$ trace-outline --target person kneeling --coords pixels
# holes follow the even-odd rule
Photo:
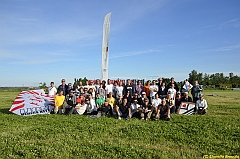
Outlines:
[[[158,107],[157,114],[155,120],[158,120],[159,118],[163,120],[168,120],[166,121],[170,120],[170,107],[168,103],[167,104],[165,97],[162,101],[162,102]]]
[[[121,118],[121,117],[126,118],[127,118],[128,114],[129,104],[128,106],[127,98],[124,98],[122,103],[120,103],[120,104],[115,106],[115,110],[118,116],[119,121]]]
[[[141,120],[144,120],[145,116],[147,121],[148,120],[151,118],[152,112],[152,106],[149,102],[148,98],[146,98],[145,97],[144,102],[142,106],[141,116]]]
[[[200,94],[200,98],[199,101],[198,99],[196,103],[197,113],[203,115],[204,113],[205,115],[207,111],[206,108],[208,107],[207,102],[204,98],[204,95],[202,94]]]
[[[73,93],[73,90],[71,90],[70,89],[69,94],[66,95],[66,97],[65,101],[63,105],[63,109],[62,112],[63,114],[66,113],[64,114],[69,115],[69,111],[76,106],[76,97]],[[67,112],[65,111],[68,110]]]
[[[140,117],[140,113],[141,109],[139,103],[138,105],[138,100],[136,99],[134,99],[133,103],[131,105],[128,109],[128,114],[129,112],[127,119],[127,120],[133,117],[138,117],[136,118]]]

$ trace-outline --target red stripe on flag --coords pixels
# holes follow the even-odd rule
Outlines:
[[[19,104],[25,101],[23,100],[19,100],[21,101],[15,101],[14,100],[13,105],[15,104]]]
[[[12,112],[16,110],[24,107],[24,104],[21,105],[16,107],[10,110]]]
[[[108,47],[106,47],[106,52],[108,52]]]

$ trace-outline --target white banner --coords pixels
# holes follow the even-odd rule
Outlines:
[[[194,111],[195,105],[195,103],[191,102],[182,102],[180,106],[178,112],[180,113],[178,114],[192,115]]]
[[[39,114],[50,114],[50,112],[52,109],[54,105],[54,96],[50,96],[46,94],[45,93],[43,90],[30,90],[28,91],[24,91],[20,92],[18,96],[15,99],[9,111],[18,115],[25,116],[29,116]]]

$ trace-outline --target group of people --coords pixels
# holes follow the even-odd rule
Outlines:
[[[96,82],[91,81],[87,81],[85,86],[80,80],[79,85],[74,85],[73,87],[71,83],[66,84],[65,78],[61,80],[62,84],[56,88],[53,81],[48,88],[48,94],[51,96],[55,96],[54,100],[55,104],[51,111],[56,114],[67,114],[65,115],[75,114],[80,115],[84,114],[91,115],[88,117],[95,118],[108,115],[116,115],[118,119],[124,118],[128,120],[133,117],[139,118],[143,120],[157,119],[170,120],[171,114],[178,113],[182,102],[196,102],[195,113],[202,114],[206,114],[207,103],[200,91],[203,91],[203,88],[196,80],[193,86],[185,79],[184,84],[180,89],[172,76],[170,83],[166,84],[160,77],[158,80],[147,81],[145,86],[140,79],[134,84],[129,78],[126,83],[126,84],[121,81],[115,81],[113,82],[109,79],[105,81],[96,80]],[[192,95],[192,99],[189,95],[190,91]]]

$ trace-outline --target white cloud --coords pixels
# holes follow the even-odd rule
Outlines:
[[[119,53],[116,55],[109,56],[110,59],[115,58],[119,58],[131,56],[134,56],[142,54],[155,53],[162,51],[163,50],[154,50],[150,49],[148,50],[138,51],[134,51],[122,53]]]

